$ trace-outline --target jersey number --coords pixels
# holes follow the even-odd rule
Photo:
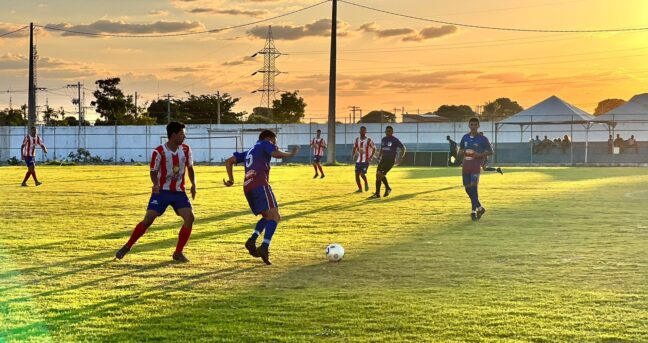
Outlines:
[[[250,168],[252,166],[253,162],[253,157],[251,153],[252,151],[251,149],[247,154],[245,160],[245,164],[247,168]]]

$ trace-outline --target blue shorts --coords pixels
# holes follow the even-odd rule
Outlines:
[[[313,162],[316,163],[320,163],[321,161],[322,156],[318,155],[314,155],[313,158]]]
[[[478,185],[479,183],[480,174],[478,173],[468,173],[466,174],[462,174],[463,176],[463,185],[466,187],[470,185],[471,184]]]
[[[173,192],[165,190],[161,190],[159,194],[152,194],[149,203],[147,210],[151,210],[155,211],[161,215],[164,213],[169,205],[173,207],[174,211],[177,213],[178,210],[184,208],[193,208],[185,192]]]
[[[369,164],[369,162],[356,162],[355,167],[355,172],[358,174],[366,174],[368,170]]]
[[[255,188],[245,194],[250,208],[255,215],[257,215],[263,212],[272,208],[279,208],[272,190],[270,186],[261,186],[256,188]]]
[[[24,156],[25,162],[27,167],[35,166],[35,158],[31,156]]]

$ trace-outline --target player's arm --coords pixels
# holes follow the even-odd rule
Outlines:
[[[489,141],[487,139],[485,143],[485,148],[483,152],[481,153],[476,153],[475,156],[477,158],[487,157],[491,155],[493,155],[492,147]]]
[[[271,154],[272,157],[275,158],[286,158],[295,156],[298,152],[299,150],[299,146],[293,146],[293,147],[290,152],[286,152],[279,150],[274,150]]]
[[[457,153],[458,158],[462,158],[462,160],[464,155],[465,149],[465,141],[463,136],[462,138],[459,145],[459,149]]]
[[[404,144],[401,143],[399,157],[397,161],[397,163],[399,166],[402,162],[404,158],[406,152],[406,148]]]
[[[155,171],[151,171],[150,173],[150,177],[153,184],[152,189],[153,193],[158,194],[160,191],[157,174],[159,172]]]
[[[190,191],[191,191],[192,199],[195,199],[196,193],[196,189],[195,172],[193,166],[194,165],[189,165],[187,168],[189,178],[192,184]]]
[[[152,188],[152,192],[155,194],[159,194],[160,190],[158,178],[158,172],[160,167],[161,157],[159,153],[158,153],[155,149],[152,154],[150,166],[150,177],[153,185]]]
[[[44,153],[46,153],[47,155],[48,151],[42,140],[39,139],[39,144],[41,148],[42,150],[43,148]]]
[[[233,185],[234,183],[233,170],[233,166],[237,164],[237,160],[236,156],[232,156],[225,161],[225,165],[228,177],[227,181],[223,180],[225,186],[229,187]]]

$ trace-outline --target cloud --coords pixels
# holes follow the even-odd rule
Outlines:
[[[68,23],[52,24],[46,25],[53,28],[92,33],[121,34],[159,34],[183,32],[190,31],[205,30],[205,26],[201,22],[183,21],[178,22],[168,21],[158,21],[147,24],[137,24],[127,23],[123,21],[115,21],[105,19],[89,24],[72,25]],[[63,36],[74,36],[79,34],[67,32],[63,32]]]
[[[387,38],[403,36],[402,41],[421,41],[440,37],[454,33],[457,31],[457,26],[447,25],[439,27],[428,27],[418,31],[412,28],[403,28],[381,29],[377,23],[371,22],[372,23],[367,23],[360,26],[359,31],[374,33],[379,38]]]
[[[242,58],[237,60],[229,61],[222,63],[223,66],[232,66],[241,65],[250,62],[254,62],[255,60],[255,58],[248,56],[246,56]]]
[[[272,31],[274,39],[279,40],[298,40],[307,37],[329,37],[331,33],[331,19],[321,19],[317,21],[303,26],[281,25],[272,26]],[[256,38],[265,39],[267,35],[268,30],[267,26],[257,26],[247,31],[248,35]],[[345,36],[349,33],[341,31],[345,28],[349,26],[345,23],[338,20],[338,36]]]
[[[168,16],[169,14],[169,12],[165,10],[152,10],[147,13],[151,16]]]
[[[206,14],[204,13],[213,14],[239,15],[254,17],[259,17],[269,12],[262,10],[255,10],[233,9],[226,9],[204,8],[192,8],[194,9],[187,10],[187,12],[197,14]]]
[[[420,41],[437,38],[456,33],[459,29],[455,26],[451,25],[444,25],[440,27],[428,27],[421,30],[418,34],[410,36],[404,38],[403,41]]]

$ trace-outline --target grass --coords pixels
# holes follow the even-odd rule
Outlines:
[[[469,201],[462,187],[459,169],[395,168],[389,175],[393,191],[390,198],[366,202],[367,194],[354,194],[353,167],[330,167],[324,180],[312,180],[310,167],[274,167],[271,180],[283,217],[271,246],[273,266],[268,267],[248,256],[242,245],[256,222],[239,187],[223,188],[224,167],[197,167],[198,195],[194,204],[197,220],[186,253],[192,263],[181,265],[170,262],[181,223],[170,208],[122,261],[113,261],[114,253],[127,239],[134,225],[142,218],[150,191],[146,167],[38,167],[41,187],[18,188],[25,168],[2,167],[0,222],[0,341],[180,341],[375,342],[392,341],[627,342],[648,341],[648,230],[645,207],[648,203],[648,172],[639,168],[509,168],[504,175],[483,175],[479,194],[488,211],[478,224],[468,220]],[[347,253],[342,263],[326,263],[323,248],[332,242],[343,244]],[[242,179],[242,170],[236,170],[237,181]]]

